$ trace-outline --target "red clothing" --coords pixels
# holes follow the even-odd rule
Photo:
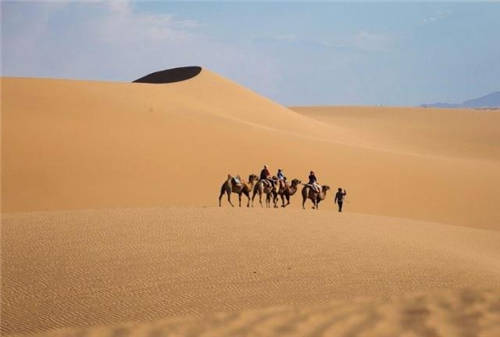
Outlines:
[[[260,175],[260,179],[267,179],[270,175],[270,173],[268,169],[264,168],[261,172]]]

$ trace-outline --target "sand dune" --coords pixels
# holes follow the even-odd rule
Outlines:
[[[185,206],[216,206],[219,187],[227,173],[247,175],[258,171],[265,162],[273,169],[283,168],[290,178],[296,177],[305,180],[308,170],[315,169],[322,183],[347,188],[349,192],[348,210],[486,228],[499,228],[500,176],[498,116],[495,112],[416,109],[373,109],[341,108],[299,113],[283,107],[207,70],[188,80],[170,84],[110,83],[57,80],[3,78],[3,84],[2,205],[7,212],[118,207]],[[334,208],[330,199],[322,208]]]
[[[50,212],[3,215],[2,300],[2,332],[7,333],[34,333],[56,328],[104,325],[130,321],[146,321],[175,316],[197,316],[217,312],[238,312],[280,305],[302,308],[342,300],[399,296],[409,293],[468,288],[497,290],[500,282],[500,232],[410,220],[326,211],[313,213],[300,210],[223,209],[215,208],[158,208],[154,209],[138,209]],[[459,314],[466,315],[469,310],[484,311],[473,303],[484,306],[485,320],[498,318],[498,307],[486,309],[499,299],[496,291],[489,300],[469,303],[470,308]],[[349,312],[351,308],[333,306],[331,313]],[[322,325],[314,316],[304,324],[318,327]],[[352,308],[370,314],[372,303],[362,310],[361,305]],[[452,308],[440,308],[444,316],[453,315]],[[363,315],[344,318],[356,321],[367,319]],[[389,315],[385,320],[398,319]]]
[[[2,334],[32,334],[64,336],[182,336],[189,335],[218,336],[329,335],[350,336],[497,336],[499,327],[500,241],[500,150],[499,113],[490,111],[401,108],[313,107],[285,108],[204,68],[198,75],[179,82],[164,84],[124,83],[14,78],[2,78]],[[264,163],[285,169],[288,177],[305,180],[307,172],[314,168],[322,183],[349,190],[344,214],[335,213],[331,194],[318,211],[301,210],[299,196],[293,196],[290,209],[216,208],[220,185],[228,173],[245,175],[257,172]]]
[[[291,109],[316,120],[348,130],[363,139],[363,142],[381,149],[432,156],[481,159],[488,161],[500,161],[499,131],[497,126],[500,122],[500,111],[488,110],[460,109],[429,109],[402,107],[328,107],[316,106],[314,107],[292,107]]]

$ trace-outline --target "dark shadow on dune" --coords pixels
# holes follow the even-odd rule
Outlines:
[[[182,81],[192,78],[199,74],[201,72],[202,68],[198,66],[188,66],[184,67],[174,68],[156,72],[150,74],[133,81],[135,83],[154,83],[159,84],[166,83],[170,83]]]

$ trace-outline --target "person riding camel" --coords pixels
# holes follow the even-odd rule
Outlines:
[[[309,181],[308,183],[316,192],[320,192],[321,190],[321,185],[319,185],[317,181],[318,181],[316,176],[314,172],[315,171],[310,171],[309,177]]]
[[[260,176],[260,180],[264,181],[265,182],[270,183],[273,188],[274,188],[274,182],[270,177],[270,172],[267,165],[264,165],[264,167],[261,171]]]
[[[286,186],[286,177],[282,169],[278,169],[277,173],[277,177],[279,185],[279,190],[281,190],[285,188]]]
[[[237,176],[232,177],[232,179],[234,183],[234,184],[239,185],[241,185],[242,184],[240,175],[235,175]]]

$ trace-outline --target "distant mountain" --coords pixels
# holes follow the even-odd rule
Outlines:
[[[497,91],[481,97],[479,98],[468,100],[462,103],[463,106],[468,107],[500,107],[500,91]]]
[[[500,90],[481,97],[464,101],[464,102],[459,104],[447,103],[440,103],[426,104],[420,105],[423,107],[448,108],[500,108]]]

